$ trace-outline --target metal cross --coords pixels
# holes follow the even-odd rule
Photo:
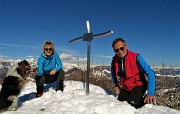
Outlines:
[[[87,33],[86,33],[81,37],[76,38],[68,42],[70,43],[80,40],[87,41],[87,69],[86,84],[86,95],[90,94],[89,93],[89,83],[90,69],[90,59],[91,45],[91,40],[92,42],[93,38],[97,38],[105,36],[113,33],[113,31],[112,30],[102,33],[94,35],[94,34],[90,32],[90,26],[89,21],[86,21],[87,31]]]

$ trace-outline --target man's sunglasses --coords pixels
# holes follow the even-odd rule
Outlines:
[[[120,49],[120,51],[124,51],[124,49],[126,47],[121,47],[118,49],[114,49],[115,52],[119,52]]]
[[[45,51],[49,51],[47,50],[51,51],[54,49],[51,48],[44,48]]]

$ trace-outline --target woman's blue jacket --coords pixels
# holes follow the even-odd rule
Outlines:
[[[44,53],[42,53],[39,58],[38,61],[38,72],[37,76],[42,76],[44,74],[49,74],[51,70],[54,70],[52,69],[56,70],[57,73],[61,68],[62,70],[62,63],[60,59],[58,54],[56,53],[55,53],[50,56],[48,56]]]

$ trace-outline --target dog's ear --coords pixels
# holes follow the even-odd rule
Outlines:
[[[18,66],[20,66],[21,62],[18,62]]]
[[[30,65],[27,60],[25,60],[23,61],[25,65],[29,66]]]
[[[24,60],[27,66],[28,65],[29,65],[28,61]]]
[[[27,65],[29,63],[25,60],[23,60],[23,63]]]
[[[18,63],[19,68],[23,63],[23,61],[21,61],[19,62]]]
[[[19,75],[21,72],[20,68],[18,67],[17,66],[16,70]]]

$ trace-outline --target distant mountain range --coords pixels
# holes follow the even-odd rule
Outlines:
[[[158,76],[163,76],[161,75],[166,76],[164,75],[169,76],[176,76],[180,77],[180,67],[154,67],[153,69],[157,77]],[[91,65],[91,76],[105,76],[110,77],[111,75],[110,70],[110,66]],[[66,73],[66,75],[71,75],[69,74],[80,72],[78,71],[82,72],[86,72],[86,65],[80,65],[68,63],[64,62],[63,65],[63,69]],[[0,60],[0,79],[3,79],[10,66],[14,65],[13,64],[22,61],[19,59],[17,60]],[[31,64],[31,66],[35,68],[36,66],[37,68],[37,60],[36,60],[33,58],[27,58],[29,59],[25,59]]]

